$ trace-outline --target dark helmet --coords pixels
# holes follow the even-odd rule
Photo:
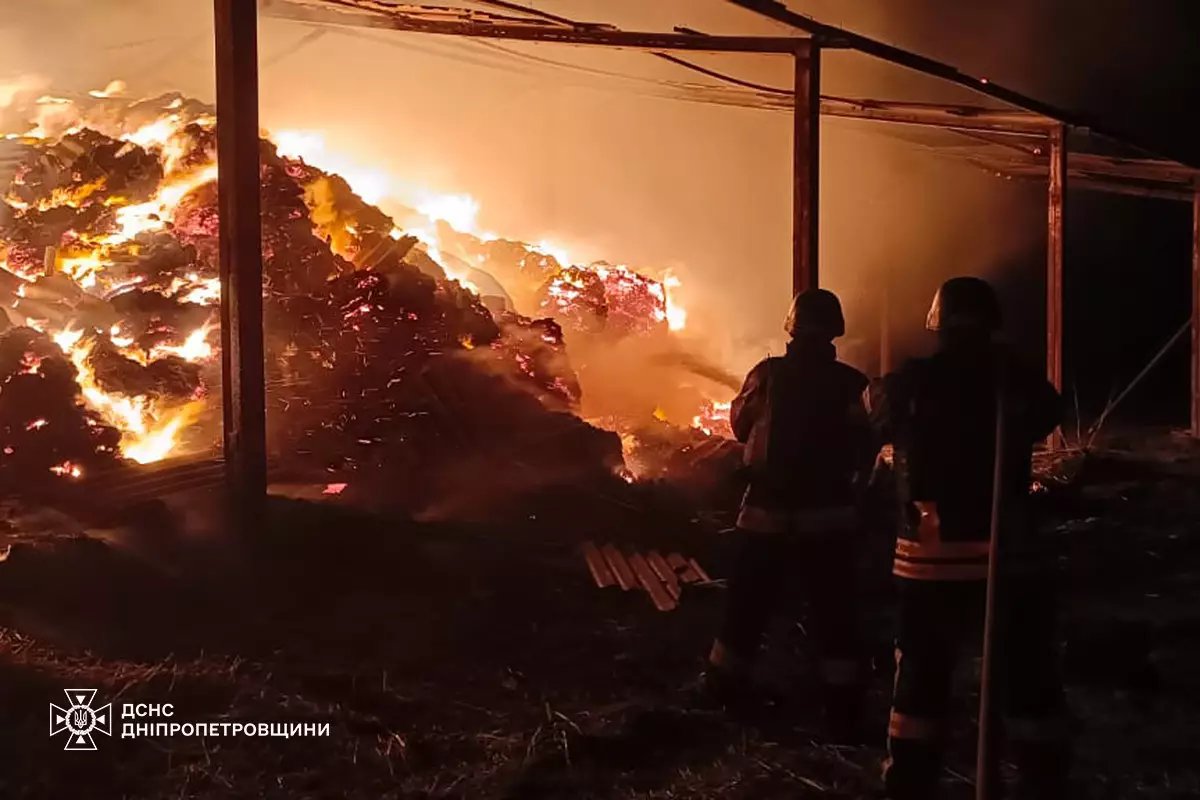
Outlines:
[[[840,302],[837,296],[828,290],[820,289],[809,289],[795,296],[784,325],[785,330],[791,338],[803,334],[811,334],[830,340],[845,334],[845,322]]]
[[[926,329],[933,331],[966,328],[991,332],[1001,328],[1001,312],[999,302],[992,287],[982,279],[968,276],[949,279],[937,291],[926,320]]]

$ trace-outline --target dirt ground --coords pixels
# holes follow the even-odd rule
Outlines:
[[[268,526],[243,540],[211,532],[224,526],[204,515],[213,498],[182,498],[183,517],[147,515],[144,525],[92,531],[52,512],[7,505],[0,561],[0,798],[863,798],[876,791],[890,675],[886,536],[877,536],[865,565],[877,656],[870,710],[878,741],[861,747],[831,746],[820,735],[801,627],[781,623],[772,638],[763,679],[786,694],[785,703],[749,721],[695,706],[685,688],[700,668],[722,605],[721,588],[691,588],[675,613],[657,613],[644,593],[594,588],[576,548],[585,539],[681,549],[719,576],[728,542],[723,518],[691,515],[650,493],[615,512],[607,500],[587,495],[544,499],[520,518],[486,526],[402,522],[328,504],[276,498]],[[1078,732],[1077,795],[1087,799],[1200,797],[1200,481],[1196,455],[1174,448],[1147,455],[1116,452],[1086,460],[1068,485],[1047,481],[1045,531],[1059,545],[1065,576],[1064,660]],[[48,702],[63,703],[63,688],[97,688],[97,703],[173,703],[173,722],[329,722],[328,737],[120,737],[119,717],[112,737],[97,735],[97,752],[63,752],[64,738],[47,736]],[[949,798],[969,797],[973,756],[968,668],[963,677],[960,728],[945,780]]]

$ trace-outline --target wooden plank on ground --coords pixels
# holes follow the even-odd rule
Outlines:
[[[683,583],[694,583],[700,581],[700,576],[685,557],[678,553],[672,553],[667,556],[667,561]]]
[[[595,583],[598,588],[606,588],[616,584],[616,578],[601,552],[594,542],[588,541],[582,545],[583,554],[590,572]]]
[[[636,586],[637,582],[631,569],[625,558],[613,544],[607,544],[602,548],[602,552],[611,570],[622,589],[626,591],[630,590]]]
[[[712,581],[710,577],[706,572],[694,558],[689,558],[688,562],[691,569],[698,577],[698,581],[702,583],[708,583]]]
[[[647,555],[647,561],[674,600],[678,601],[680,597],[680,587],[678,577],[663,556],[656,551],[650,551]]]
[[[661,611],[672,611],[678,606],[652,569],[644,557],[639,553],[634,553],[628,560],[639,582],[649,595],[656,608]]]

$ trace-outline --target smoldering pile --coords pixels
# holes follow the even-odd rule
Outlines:
[[[23,327],[6,330],[0,337],[0,376],[4,377],[0,395],[0,485],[10,491],[18,482],[34,490],[59,478],[79,477],[83,472],[111,463],[116,456],[120,433],[116,428],[103,424],[99,416],[83,407],[77,400],[80,390],[76,380],[75,367],[51,339],[38,331]]]
[[[174,95],[133,104],[98,102],[57,119],[40,119],[0,210],[0,287],[8,314],[0,347],[1,471],[17,484],[68,462],[67,477],[124,457],[143,460],[212,447],[219,441],[220,374],[215,308],[218,292],[214,122],[207,108]],[[267,140],[261,144],[269,442],[272,453],[289,470],[375,492],[385,487],[395,503],[418,505],[456,473],[484,481],[506,462],[550,481],[611,474],[622,465],[619,438],[572,415],[581,395],[558,324],[485,303],[452,279],[385,214],[359,199],[342,179],[278,154]]]

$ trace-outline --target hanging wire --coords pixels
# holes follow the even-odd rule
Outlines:
[[[757,92],[793,97],[794,90],[775,87],[745,80],[694,63],[679,57],[664,52],[654,52],[650,54],[666,61],[710,77],[744,88],[752,89]]]
[[[600,78],[614,79],[671,91],[666,94],[660,91],[649,96],[705,102],[717,105],[731,105],[748,108],[779,109],[785,107],[773,98],[763,98],[761,90],[749,91],[739,87],[728,87],[650,77],[566,62],[513,49],[491,41],[475,41],[472,45],[540,65]],[[761,87],[768,90],[772,87]]]
[[[296,42],[264,59],[261,63],[260,69],[268,68],[276,64],[306,47],[324,36],[328,31],[323,28],[315,28],[307,33]]]

